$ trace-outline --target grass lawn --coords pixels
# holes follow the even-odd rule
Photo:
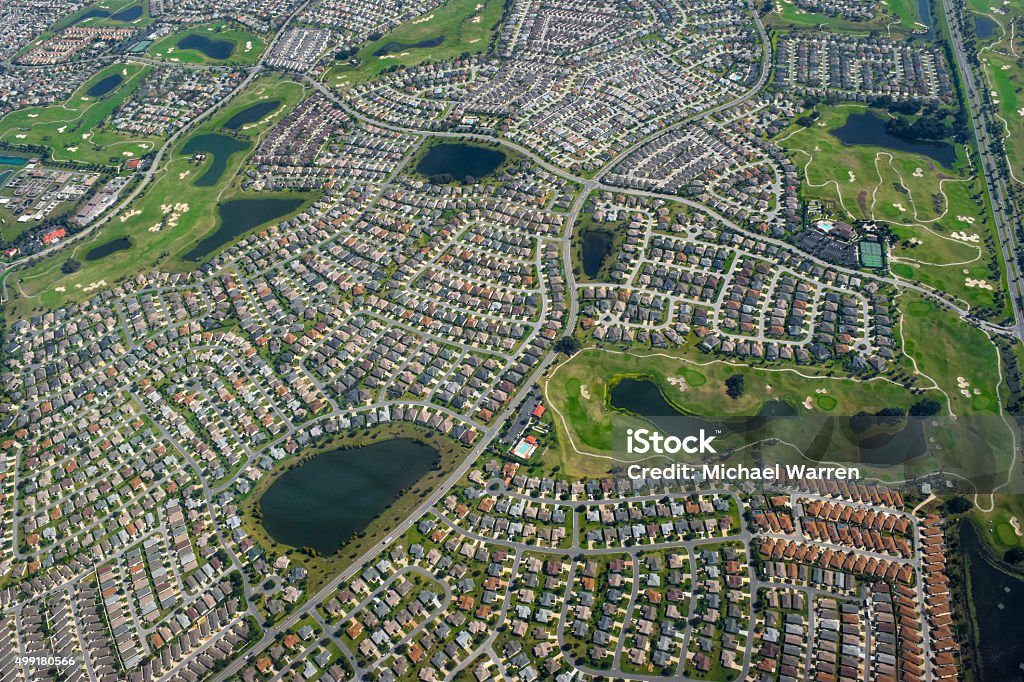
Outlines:
[[[948,394],[953,413],[959,415],[999,415],[996,387],[999,381],[998,358],[996,348],[983,332],[965,323],[951,313],[922,298],[917,293],[907,291],[899,297],[899,306],[904,319],[902,328],[906,353],[914,359],[919,370],[930,377]],[[962,378],[970,385],[961,388],[958,378]]]
[[[1019,494],[995,495],[993,511],[986,513],[974,508],[967,514],[977,525],[980,534],[1000,558],[1007,550],[1024,545],[1024,536],[1018,534],[1011,521],[1015,520],[1024,533],[1024,495]]]
[[[172,34],[161,39],[148,48],[147,56],[174,62],[197,64],[230,64],[247,65],[255,63],[266,47],[262,39],[233,22],[219,21],[194,27],[184,31]],[[180,41],[186,40],[191,36],[204,37],[212,41],[225,41],[231,44],[231,53],[226,58],[220,59],[208,55],[198,49],[185,49],[179,46]]]
[[[862,33],[877,32],[895,37],[905,37],[923,28],[917,24],[918,16],[916,4],[913,0],[885,0],[879,3],[874,17],[867,21],[855,21],[836,16],[813,12],[800,8],[791,0],[773,0],[775,11],[764,18],[766,26],[782,29],[818,29],[822,27],[830,31],[849,33]]]
[[[52,159],[118,167],[128,158],[141,155],[153,150],[160,138],[127,135],[105,126],[106,120],[140,84],[151,67],[138,64],[114,64],[98,72],[89,79],[64,103],[16,110],[0,120],[0,142],[12,146],[32,145],[49,148]],[[91,96],[87,94],[92,87],[104,79],[118,74],[124,79],[113,91],[101,96]]]
[[[629,354],[588,348],[553,371],[542,387],[558,434],[558,444],[543,454],[568,475],[591,475],[606,472],[611,464],[607,457],[625,458],[613,445],[613,430],[651,426],[640,418],[612,409],[609,404],[609,389],[620,377],[644,377],[655,383],[667,401],[680,410],[706,417],[754,416],[767,401],[781,400],[787,403],[797,416],[850,415],[862,410],[876,411],[886,407],[907,407],[919,398],[902,386],[881,378],[867,381],[827,376],[826,372],[812,368],[753,368],[680,352],[657,354]],[[725,389],[725,379],[735,374],[744,376],[745,393],[737,399],[728,398]]]
[[[991,308],[999,321],[1008,314],[1007,301],[994,297],[994,291],[1005,290],[1003,267],[995,239],[994,223],[983,186],[969,172],[963,147],[957,146],[957,163],[948,169],[926,156],[865,145],[844,145],[829,132],[842,126],[850,114],[867,111],[866,106],[853,104],[819,108],[820,118],[808,129],[795,124],[776,138],[796,164],[804,168],[803,198],[836,203],[835,216],[848,221],[878,220],[890,226],[900,239],[889,254],[894,274],[949,292],[974,308]]]
[[[398,438],[411,438],[420,440],[436,449],[441,455],[440,468],[429,472],[401,495],[383,512],[369,524],[362,535],[349,541],[331,556],[310,557],[296,549],[273,540],[265,530],[255,514],[261,496],[288,467],[285,463],[260,479],[240,504],[240,510],[246,532],[273,557],[286,552],[291,559],[293,566],[303,566],[309,573],[306,595],[314,594],[329,580],[338,574],[355,558],[383,540],[396,525],[410,514],[421,502],[458,464],[468,451],[459,444],[432,431],[409,424],[389,424],[369,431],[362,431],[357,435],[335,438],[295,457],[286,460],[287,464],[295,464],[299,458],[306,458],[343,446],[355,447]]]
[[[898,301],[903,319],[901,331],[905,350],[922,374],[931,378],[947,396],[950,409],[957,417],[954,428],[947,429],[941,457],[942,464],[975,481],[979,490],[984,491],[1005,482],[1012,454],[1011,433],[1001,414],[1000,397],[996,392],[1001,380],[997,349],[984,333],[909,290],[900,295]]]
[[[411,66],[428,61],[441,61],[455,58],[464,53],[474,54],[486,51],[489,47],[491,37],[503,14],[504,0],[453,0],[432,10],[425,15],[404,23],[388,34],[363,46],[354,56],[358,63],[355,67],[346,60],[337,64],[326,73],[325,82],[333,87],[358,83],[371,79],[390,67],[398,65]],[[418,43],[435,43],[439,38],[441,43],[425,47],[412,47]]]
[[[309,201],[313,195],[288,192],[242,193],[240,170],[259,140],[302,98],[304,90],[300,84],[278,77],[269,77],[253,83],[228,106],[179,142],[166,160],[157,178],[128,210],[111,219],[89,238],[68,251],[63,251],[19,275],[17,282],[10,282],[20,294],[13,302],[9,312],[15,316],[28,314],[39,306],[54,307],[85,299],[95,290],[154,266],[177,271],[194,269],[199,264],[182,260],[182,256],[218,226],[217,204],[236,198],[302,197]],[[230,155],[219,179],[211,185],[196,184],[215,160],[215,154],[208,154],[204,162],[197,165],[182,149],[196,136],[213,133],[222,134],[220,126],[239,111],[267,98],[281,100],[281,106],[257,123],[235,132],[233,139],[244,143],[245,152]],[[91,249],[121,237],[129,238],[133,245],[130,251],[93,261],[83,259]],[[60,273],[60,266],[68,257],[75,257],[83,266],[71,276]]]

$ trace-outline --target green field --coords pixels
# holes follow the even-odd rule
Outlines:
[[[157,179],[129,209],[109,221],[90,237],[69,251],[63,251],[19,275],[16,282],[8,281],[20,295],[14,299],[9,312],[15,316],[28,314],[40,306],[52,308],[86,298],[97,290],[151,266],[177,271],[194,269],[199,263],[183,261],[182,256],[218,226],[218,203],[242,197],[300,197],[309,201],[312,195],[286,192],[242,193],[240,184],[244,177],[239,171],[260,138],[303,97],[304,89],[297,83],[277,77],[269,77],[255,82],[212,119],[197,128],[191,136],[180,140],[164,162]],[[240,110],[266,99],[282,100],[281,106],[257,124],[236,132],[233,136],[246,144],[247,150],[227,157],[224,171],[217,182],[204,186],[197,183],[214,161],[212,153],[198,166],[190,155],[181,151],[196,136],[220,131],[222,124]],[[92,248],[122,237],[130,239],[133,245],[130,251],[93,261],[83,259]],[[70,256],[81,262],[81,270],[71,275],[63,275],[59,266]]]
[[[249,65],[256,62],[265,49],[265,42],[259,37],[232,22],[219,21],[194,27],[187,30],[169,35],[159,40],[147,49],[148,56],[173,62],[196,64],[228,64]],[[225,59],[215,59],[196,49],[181,49],[177,44],[191,35],[206,37],[211,40],[230,42],[233,46],[230,56]]]
[[[101,70],[89,79],[64,103],[16,110],[0,120],[0,142],[15,147],[26,146],[45,147],[53,160],[119,167],[126,160],[152,151],[159,142],[159,138],[131,136],[117,131],[106,125],[108,118],[140,84],[146,74],[152,67],[136,64],[115,64]],[[121,73],[125,80],[112,91],[100,97],[91,97],[86,94],[92,86],[107,77]]]
[[[808,128],[795,124],[776,139],[798,166],[804,168],[803,198],[836,203],[835,217],[849,221],[878,220],[888,225],[899,239],[889,255],[893,273],[952,294],[973,308],[993,309],[997,320],[1009,313],[1004,300],[997,300],[993,293],[1004,289],[1004,276],[995,238],[994,223],[981,182],[969,175],[964,149],[958,145],[956,167],[948,169],[926,156],[865,145],[844,145],[829,132],[842,126],[850,114],[867,111],[864,105],[819,106],[820,118]]]
[[[504,0],[452,0],[422,16],[403,24],[390,33],[363,46],[353,58],[358,62],[354,67],[348,60],[338,63],[326,73],[324,81],[331,86],[342,86],[366,81],[394,66],[412,66],[428,61],[441,61],[455,58],[464,53],[474,54],[486,51],[489,47],[492,35],[502,16]],[[424,47],[391,48],[383,55],[374,55],[390,43],[408,46],[443,39],[439,45]]]

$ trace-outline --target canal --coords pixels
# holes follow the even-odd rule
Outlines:
[[[434,448],[410,439],[395,439],[352,449],[337,449],[320,454],[283,474],[271,484],[259,501],[263,527],[275,541],[295,547],[312,547],[325,556],[333,554],[353,535],[362,531],[406,490],[439,464],[441,456]]]
[[[961,553],[966,563],[969,583],[969,597],[977,656],[980,668],[979,681],[1019,682],[1024,680],[1024,639],[1021,635],[1021,615],[1024,611],[1024,578],[1010,573],[998,566],[991,556],[974,523],[962,520],[959,527]]]

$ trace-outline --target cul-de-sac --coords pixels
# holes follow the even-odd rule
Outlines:
[[[604,681],[815,682],[1024,681],[1024,46],[1024,0],[3,0],[0,4],[0,682],[368,682]]]

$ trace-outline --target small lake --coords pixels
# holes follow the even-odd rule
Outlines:
[[[1024,610],[1024,579],[1000,569],[989,554],[976,526],[969,521],[961,521],[959,528],[961,552],[967,564],[971,607],[977,632],[973,632],[981,670],[978,679],[1005,682],[1018,682],[1024,679],[1024,640],[1020,633],[1020,615]]]
[[[433,181],[462,181],[470,177],[476,180],[483,178],[495,171],[506,160],[506,155],[501,151],[475,145],[456,143],[442,143],[431,147],[416,166],[416,172],[429,177]]]
[[[194,50],[200,52],[211,59],[222,60],[228,59],[231,55],[235,46],[233,42],[226,40],[216,39],[212,39],[200,34],[190,34],[179,40],[176,47],[181,50]]]
[[[395,439],[358,448],[325,452],[286,472],[274,481],[259,500],[263,526],[274,540],[295,547],[312,546],[324,555],[334,554],[352,535],[363,530],[398,497],[402,491],[412,486],[440,462],[439,453],[430,446],[408,439]]]
[[[757,439],[763,437],[759,430],[775,419],[795,416],[795,410],[783,400],[769,400],[762,405],[757,414],[749,417],[728,417],[721,419],[707,418],[681,412],[665,399],[658,385],[651,380],[623,377],[612,387],[609,398],[612,407],[626,411],[651,421],[664,433],[681,437],[693,434],[700,430],[744,433],[746,439]]]
[[[103,18],[120,22],[131,22],[140,18],[143,13],[143,7],[139,4],[114,13],[101,8],[94,8],[85,13],[77,19],[75,23],[94,18]]]
[[[114,253],[127,250],[131,248],[132,244],[129,239],[122,237],[108,242],[92,249],[85,255],[85,260],[90,261],[98,260]]]
[[[250,143],[230,136],[216,133],[206,133],[191,137],[181,150],[186,155],[202,153],[212,156],[207,169],[193,184],[197,186],[213,186],[218,182],[225,171],[230,157],[237,153],[249,148]]]
[[[445,41],[444,35],[433,38],[424,40],[414,43],[404,43],[392,41],[385,44],[372,53],[378,57],[390,54],[399,53],[409,49],[437,47]]]
[[[190,251],[183,256],[185,260],[193,262],[202,261],[219,249],[252,229],[295,211],[305,202],[303,198],[250,198],[230,200],[218,206],[219,226],[213,234],[203,239]]]
[[[267,100],[250,106],[236,113],[222,126],[227,129],[236,130],[247,124],[254,123],[259,121],[279,107],[282,102],[279,100]]]
[[[28,162],[28,158],[25,157],[0,155],[0,165],[23,166]]]
[[[846,122],[842,127],[832,130],[831,134],[845,145],[865,145],[924,155],[945,166],[951,168],[956,160],[956,148],[952,143],[930,141],[910,140],[892,135],[886,129],[884,119],[871,113],[853,113],[848,116]]]
[[[975,15],[974,20],[974,24],[976,36],[980,39],[986,39],[995,35],[999,28],[999,24],[987,16],[981,15]]]
[[[90,97],[101,97],[109,93],[122,83],[124,79],[122,73],[116,73],[105,77],[91,86],[85,94]]]
[[[929,41],[935,39],[934,20],[932,13],[931,0],[917,0],[918,12],[918,22],[928,28],[925,33],[919,34]]]
[[[615,233],[609,230],[599,229],[588,229],[583,235],[581,253],[583,270],[585,275],[590,278],[596,277],[607,259],[611,253],[611,248]]]

